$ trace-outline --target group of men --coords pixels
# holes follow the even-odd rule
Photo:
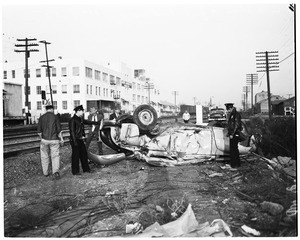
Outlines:
[[[103,148],[99,130],[104,118],[104,113],[98,112],[96,107],[91,107],[88,119],[84,119],[84,107],[81,105],[74,108],[74,115],[69,121],[70,143],[72,149],[71,164],[71,171],[73,175],[81,175],[80,171],[79,162],[80,161],[83,173],[89,173],[94,172],[90,169],[87,155],[87,151],[94,137],[97,139],[98,151],[98,155],[103,155]],[[37,132],[41,139],[40,146],[40,151],[42,170],[45,177],[52,176],[55,180],[60,178],[59,170],[60,168],[60,156],[59,152],[60,146],[62,146],[64,142],[62,134],[62,130],[60,120],[58,116],[54,114],[54,107],[51,105],[46,105],[46,113],[41,116],[38,123]],[[119,116],[119,111],[115,110],[109,117],[110,120],[116,120]],[[89,129],[87,137],[85,135],[85,124],[89,125]],[[49,169],[50,161],[52,166],[52,175]],[[86,144],[84,141],[86,138]]]
[[[91,173],[92,171],[89,166],[87,151],[93,138],[96,137],[98,146],[98,152],[101,156],[103,153],[102,144],[99,132],[100,126],[105,116],[94,107],[90,108],[90,114],[87,120],[83,117],[84,113],[84,109],[82,105],[75,107],[73,117],[69,120],[70,144],[72,149],[71,166],[72,175],[80,175],[79,159],[84,173]],[[46,108],[46,113],[39,118],[37,131],[41,139],[40,148],[42,170],[45,177],[51,176],[49,168],[50,158],[52,163],[52,176],[56,179],[60,178],[59,170],[60,168],[60,164],[59,147],[64,144],[60,120],[54,113],[54,107],[49,104]],[[228,115],[227,119],[228,123],[227,127],[230,147],[230,167],[235,168],[240,167],[240,162],[238,146],[239,138],[239,134],[242,129],[241,121],[241,117],[232,103],[227,103],[225,104]],[[119,116],[119,111],[115,110],[113,114],[110,115],[109,120],[116,120]],[[89,133],[84,144],[85,134],[84,124],[90,125]],[[189,117],[185,112],[184,120],[187,124],[189,120]]]

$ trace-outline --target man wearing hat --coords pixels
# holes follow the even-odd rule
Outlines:
[[[227,118],[228,124],[227,129],[228,131],[227,136],[229,137],[230,141],[230,164],[232,168],[235,168],[240,167],[240,162],[238,146],[239,138],[239,133],[242,129],[241,120],[241,116],[237,111],[233,103],[227,103],[225,104],[228,115]]]
[[[41,138],[40,149],[41,161],[42,169],[43,173],[46,177],[50,175],[49,169],[50,157],[52,164],[52,172],[55,179],[60,179],[59,171],[60,165],[60,160],[59,149],[60,145],[59,142],[64,143],[61,131],[61,126],[59,118],[54,114],[54,107],[51,105],[46,105],[46,113],[42,115],[39,119],[37,130],[38,134]]]
[[[84,124],[93,125],[99,125],[101,121],[95,122],[97,121],[90,121],[86,120],[82,117],[84,113],[84,109],[82,105],[81,105],[74,108],[75,113],[69,122],[70,139],[70,143],[72,148],[72,160],[71,164],[72,174],[75,175],[81,175],[79,169],[79,159],[80,159],[83,172],[91,173],[92,172],[90,168],[88,163],[87,152],[86,147],[83,140],[85,136],[84,125]]]
[[[102,142],[100,138],[99,129],[100,126],[98,125],[91,125],[89,129],[89,131],[86,142],[86,147],[87,151],[93,138],[94,137],[98,138],[97,139],[98,149],[98,153],[99,155],[103,155]],[[90,113],[88,117],[88,120],[91,121],[97,121],[95,122],[103,121],[104,116],[103,113],[98,113],[97,108],[95,107],[91,107],[90,109]]]

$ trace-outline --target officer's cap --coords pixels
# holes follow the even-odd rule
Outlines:
[[[83,110],[81,111],[85,110],[84,109],[82,105],[80,105],[75,108],[74,109],[75,112]]]
[[[228,110],[234,107],[232,106],[235,104],[231,103],[225,103],[224,105],[226,106],[226,110]]]
[[[46,108],[47,109],[45,110],[54,109],[53,105],[47,105]]]

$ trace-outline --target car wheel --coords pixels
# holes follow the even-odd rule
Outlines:
[[[157,120],[157,113],[155,109],[151,106],[149,105],[139,105],[135,110],[133,114],[133,120],[135,124],[137,124],[140,129],[144,131],[151,131],[156,126]]]

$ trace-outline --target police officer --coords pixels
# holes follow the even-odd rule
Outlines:
[[[229,137],[230,147],[230,164],[232,168],[235,168],[240,167],[240,162],[238,146],[239,138],[239,133],[242,129],[241,119],[241,115],[239,113],[233,105],[235,104],[231,103],[226,103],[225,106],[226,106],[227,114],[227,122],[228,124],[227,129],[228,131],[227,136]]]
[[[80,159],[83,172],[91,173],[92,171],[89,166],[88,162],[87,153],[86,147],[83,140],[85,137],[84,124],[93,125],[99,125],[100,122],[90,121],[86,120],[83,118],[84,110],[82,105],[78,106],[74,109],[75,113],[69,122],[70,139],[70,143],[72,148],[72,160],[71,164],[72,174],[75,175],[81,175],[79,171],[79,159]]]

